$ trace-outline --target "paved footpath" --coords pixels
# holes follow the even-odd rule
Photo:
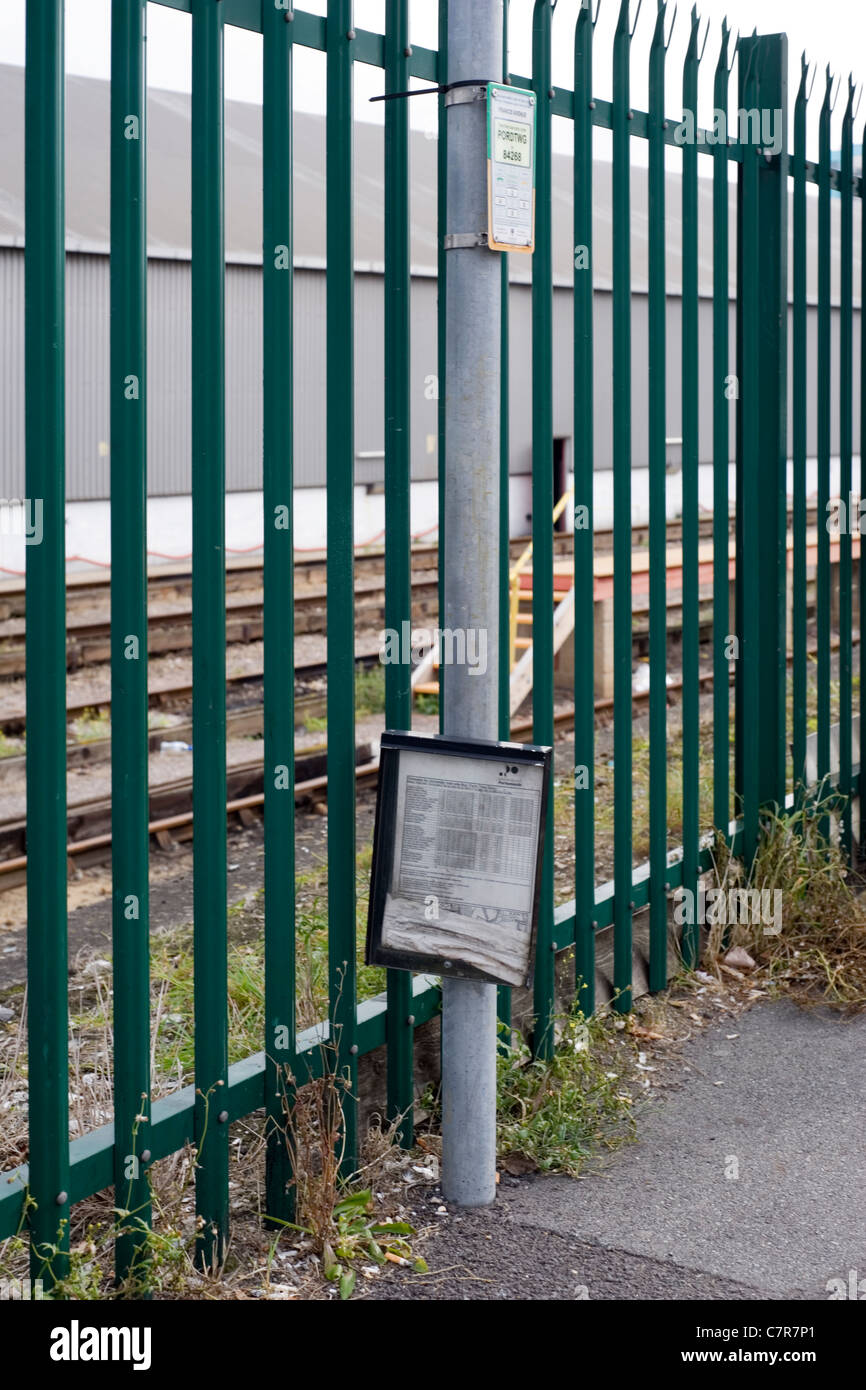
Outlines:
[[[827,1011],[805,1011],[783,1001],[764,1004],[695,1038],[683,1048],[682,1083],[647,1108],[638,1122],[639,1141],[613,1155],[600,1175],[574,1180],[558,1176],[506,1181],[493,1208],[436,1217],[442,1198],[432,1195],[430,1222],[443,1226],[424,1248],[430,1274],[416,1277],[400,1271],[372,1287],[369,1297],[409,1299],[828,1299],[828,1280],[866,1276],[866,1016],[845,1020]]]

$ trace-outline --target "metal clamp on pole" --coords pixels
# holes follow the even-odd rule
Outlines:
[[[444,105],[448,107],[461,104],[466,104],[487,100],[488,83],[477,85],[461,83],[445,88]]]
[[[488,80],[473,78],[424,88],[410,89],[396,92],[379,94],[369,98],[370,102],[388,101],[432,94],[445,94],[445,106],[456,104],[469,103],[486,99]],[[465,91],[469,95],[462,95]]]
[[[443,244],[446,251],[457,249],[471,249],[488,246],[488,234],[486,230],[473,233],[449,233],[445,235]]]

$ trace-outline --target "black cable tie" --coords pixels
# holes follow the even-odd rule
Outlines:
[[[369,102],[377,102],[431,94],[444,94],[451,90],[463,87],[476,86],[489,86],[489,80],[467,79],[422,89],[416,89],[378,95],[370,98]]]

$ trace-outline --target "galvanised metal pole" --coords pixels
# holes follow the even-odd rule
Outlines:
[[[458,245],[447,251],[445,346],[445,417],[444,538],[449,559],[444,575],[442,628],[484,631],[488,656],[485,673],[471,674],[468,665],[443,665],[440,675],[445,693],[445,733],[492,740],[498,737],[500,416],[501,267],[497,256],[482,245]],[[446,1198],[466,1206],[488,1205],[495,1198],[497,987],[473,981],[444,979],[443,988],[442,1047],[443,1104],[443,1191]],[[447,235],[460,239],[482,232],[487,226],[486,105],[482,99],[448,104]],[[448,0],[448,82],[496,80],[503,70],[503,0]]]

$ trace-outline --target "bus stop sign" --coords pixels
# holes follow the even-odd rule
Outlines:
[[[532,91],[489,82],[487,89],[488,185],[488,244],[491,250],[529,252],[534,251],[535,207],[535,160],[536,94]]]

